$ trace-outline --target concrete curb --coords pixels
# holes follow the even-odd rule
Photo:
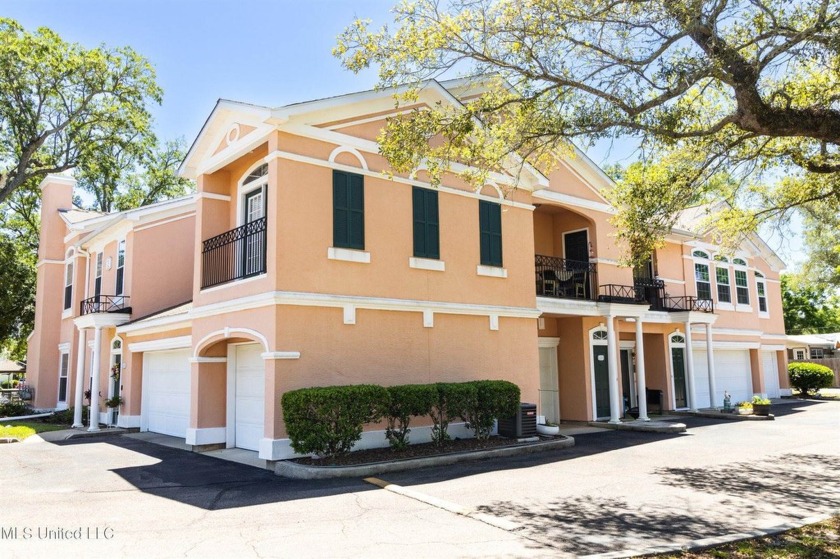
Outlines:
[[[520,455],[574,446],[574,438],[561,435],[550,441],[544,441],[471,452],[464,452],[444,455],[349,466],[309,466],[286,460],[278,461],[275,466],[275,475],[295,479],[330,479],[350,477],[369,477],[378,474],[435,466],[454,464],[459,462]]]
[[[129,429],[117,428],[106,428],[95,432],[89,432],[85,430],[70,429],[54,431],[47,431],[33,435],[47,442],[61,441],[66,440],[82,438],[102,437],[106,436],[121,435],[129,432]]]
[[[735,413],[730,413],[714,412],[710,411],[706,412],[701,411],[695,412],[685,412],[669,411],[668,415],[700,417],[715,419],[721,419],[735,421],[770,421],[775,420],[775,415],[771,414],[766,416],[748,415],[742,415]]]
[[[636,421],[631,422],[616,423],[600,422],[589,422],[588,425],[601,428],[619,430],[623,430],[643,432],[666,433],[684,433],[686,430],[686,425],[683,423],[675,423],[660,421],[650,421],[646,422]]]
[[[832,513],[809,517],[768,528],[744,532],[693,540],[681,545],[663,545],[637,548],[591,555],[581,556],[580,559],[621,559],[646,556],[665,553],[678,553],[684,551],[696,551],[744,540],[773,535],[795,529],[825,521],[840,513],[840,508]]]

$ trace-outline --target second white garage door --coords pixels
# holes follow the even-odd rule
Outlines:
[[[189,421],[190,405],[190,378],[189,349],[170,351],[144,353],[143,369],[144,387],[143,408],[141,414],[141,424],[145,430],[181,438],[185,438]]]
[[[264,434],[265,363],[261,356],[262,347],[258,344],[236,345],[236,359],[233,401],[234,446],[240,448],[251,450],[259,450],[259,443]]]
[[[694,349],[695,367],[695,378],[698,402],[700,408],[709,406],[722,407],[725,390],[731,395],[733,405],[738,402],[752,399],[752,387],[751,368],[748,350],[714,350],[716,391],[715,397],[710,400],[709,395],[707,357],[706,351]]]
[[[779,376],[778,372],[777,355],[776,351],[761,351],[766,394],[770,398],[780,398],[780,393]]]

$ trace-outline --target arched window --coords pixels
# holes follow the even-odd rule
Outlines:
[[[698,258],[709,259],[709,255],[705,252],[700,250],[696,250],[692,252],[692,256],[696,258]]]
[[[715,255],[714,258],[715,261],[722,262],[729,262],[728,258],[724,256],[720,255]]]
[[[256,221],[265,217],[266,213],[266,202],[268,178],[268,164],[262,163],[248,172],[240,182],[239,195],[240,210],[239,215],[239,224],[244,225]]]
[[[242,181],[242,186],[253,182],[263,177],[267,177],[268,173],[268,164],[263,164],[258,167],[250,172]]]
[[[733,264],[743,266],[747,266],[747,262],[744,259],[740,258],[734,258],[733,260]]]
[[[685,336],[680,333],[675,333],[670,336],[670,339],[671,345],[675,345],[677,346],[681,345],[685,345]]]
[[[591,339],[593,344],[599,345],[606,344],[608,339],[607,331],[604,327],[599,327],[592,330],[591,333]]]

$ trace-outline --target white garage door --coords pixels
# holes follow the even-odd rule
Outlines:
[[[190,365],[188,360],[189,350],[180,350],[160,352],[148,352],[144,354],[143,374],[145,395],[143,399],[142,424],[148,431],[165,434],[181,438],[185,438],[189,422],[190,402]]]
[[[236,346],[235,406],[235,447],[252,450],[259,450],[259,441],[264,435],[264,404],[265,382],[265,363],[261,356],[261,346],[257,344]]]
[[[769,398],[780,398],[780,393],[779,379],[777,361],[777,355],[775,351],[761,351],[763,372],[765,385],[765,390]]]
[[[715,364],[716,395],[710,403],[709,394],[707,356],[705,350],[694,350],[695,368],[695,382],[699,408],[714,406],[715,407],[723,407],[724,392],[728,392],[731,396],[733,405],[739,401],[750,400],[753,394],[752,387],[751,370],[748,350],[721,350],[715,349],[713,353]]]

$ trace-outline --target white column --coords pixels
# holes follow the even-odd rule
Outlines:
[[[84,427],[82,418],[83,406],[83,397],[85,372],[84,368],[85,344],[86,333],[84,329],[79,329],[79,335],[77,355],[75,384],[74,401],[74,411],[73,428],[80,428]]]
[[[697,411],[693,355],[691,333],[691,323],[686,321],[685,326],[686,333],[685,338],[685,348],[687,380],[688,389],[689,409],[691,411]]]
[[[709,379],[710,401],[711,408],[718,408],[718,402],[716,402],[716,384],[713,351],[712,333],[711,324],[706,323],[705,326],[706,346],[707,352],[707,364]]]
[[[608,340],[607,351],[609,382],[610,408],[610,423],[620,423],[621,409],[619,399],[619,372],[617,354],[617,342],[613,316],[607,316],[607,334]]]
[[[646,391],[645,362],[643,336],[643,327],[641,318],[636,318],[636,362],[638,411],[639,410],[638,420],[643,421],[650,421],[647,414]]]
[[[99,415],[100,365],[101,341],[101,327],[95,326],[94,344],[91,367],[92,371],[92,376],[91,393],[89,415],[89,426],[88,431],[93,432],[99,431]]]

